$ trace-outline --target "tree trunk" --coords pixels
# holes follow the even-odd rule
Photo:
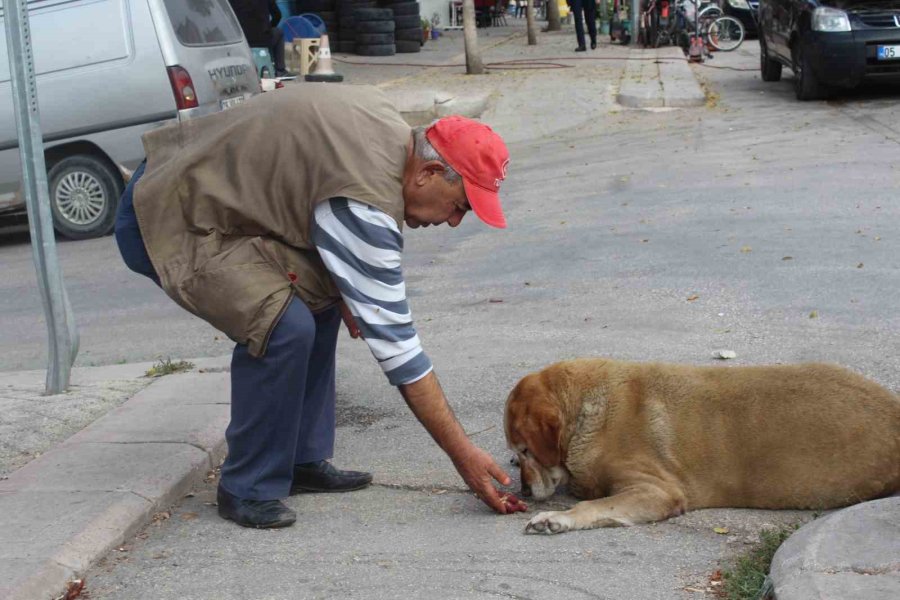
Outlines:
[[[546,7],[548,20],[547,31],[560,31],[561,29],[560,11],[559,9],[558,0],[544,0],[548,3]]]
[[[463,18],[464,38],[467,74],[484,74],[484,68],[480,52],[478,48],[475,9],[473,0],[463,0]]]
[[[534,12],[534,0],[527,0],[526,10],[527,30],[527,35],[528,45],[537,45],[537,32]]]

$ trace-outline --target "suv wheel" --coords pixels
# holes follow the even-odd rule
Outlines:
[[[826,93],[826,89],[818,80],[815,74],[812,70],[810,61],[803,50],[803,46],[802,41],[798,40],[794,45],[793,50],[793,66],[795,91],[797,99],[802,101],[815,100],[824,97]]]
[[[764,37],[761,31],[759,35],[760,47],[760,70],[762,80],[766,82],[776,82],[781,80],[783,67],[781,63],[776,60],[770,59]]]
[[[71,239],[85,239],[103,236],[111,232],[114,226],[116,211],[123,187],[121,178],[106,162],[91,155],[75,155],[60,160],[49,170],[48,177],[50,205],[55,229],[62,235]]]

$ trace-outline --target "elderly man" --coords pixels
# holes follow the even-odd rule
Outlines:
[[[342,317],[352,337],[363,337],[388,378],[478,497],[501,514],[520,508],[516,501],[501,499],[492,480],[508,486],[510,479],[488,454],[470,442],[452,411],[413,326],[401,270],[402,226],[458,225],[470,209],[491,227],[506,227],[498,196],[509,156],[502,139],[486,125],[460,117],[446,117],[425,128],[411,129],[381,91],[365,86],[298,86],[258,96],[231,110],[165,127],[144,135],[147,163],[138,169],[123,196],[116,225],[116,238],[127,266],[155,280],[175,302],[233,338],[231,421],[226,431],[229,453],[222,467],[218,496],[219,515],[247,527],[280,527],[292,524],[297,516],[279,500],[293,493],[352,491],[370,484],[371,474],[339,470],[331,464],[335,429],[335,351],[337,331]]]

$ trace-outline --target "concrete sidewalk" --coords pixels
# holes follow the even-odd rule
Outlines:
[[[707,98],[697,81],[681,49],[677,47],[668,46],[655,49],[632,49],[617,97],[617,101],[624,106],[635,108],[682,108],[703,106]]]
[[[155,514],[175,504],[225,458],[224,430],[229,418],[229,375],[223,371],[228,358],[195,360],[195,371],[148,380],[142,376],[153,363],[74,370],[70,392],[55,397],[35,397],[32,389],[42,384],[44,372],[0,373],[0,387],[7,398],[16,396],[16,389],[37,412],[18,418],[4,414],[5,429],[23,431],[40,427],[48,418],[39,413],[41,403],[56,404],[63,397],[75,402],[102,389],[111,394],[123,388],[123,382],[131,382],[130,389],[141,390],[121,405],[0,480],[0,599],[27,600],[57,598],[69,581],[84,573],[89,567],[152,520]]]

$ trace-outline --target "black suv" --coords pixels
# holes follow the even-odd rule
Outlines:
[[[783,65],[794,71],[797,98],[803,101],[826,97],[833,87],[855,87],[865,77],[883,75],[900,75],[900,0],[759,0],[759,38],[761,50],[761,73],[763,81],[780,81]]]

